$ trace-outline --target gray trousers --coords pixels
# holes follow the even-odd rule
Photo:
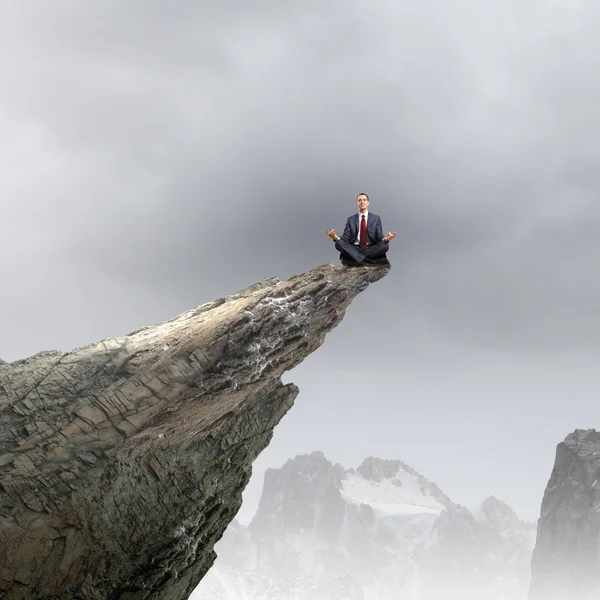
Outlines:
[[[342,255],[351,259],[358,263],[362,263],[365,258],[375,259],[384,256],[389,249],[389,244],[383,240],[374,245],[368,246],[363,250],[359,245],[351,244],[343,239],[341,238],[335,242],[336,249],[340,251]]]

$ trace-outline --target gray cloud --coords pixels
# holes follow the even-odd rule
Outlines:
[[[335,258],[323,229],[334,226],[341,230],[358,191],[368,191],[387,228],[399,232],[391,253],[399,270],[394,305],[417,311],[453,335],[492,345],[555,347],[596,344],[598,290],[593,276],[599,249],[595,233],[598,144],[596,140],[598,87],[594,85],[596,39],[592,25],[599,12],[591,3],[528,2],[512,8],[504,3],[444,2],[432,0],[412,7],[384,1],[366,15],[358,3],[284,5],[231,3],[204,6],[130,2],[81,5],[67,1],[43,8],[26,2],[7,7],[2,22],[4,92],[0,120],[6,141],[0,151],[8,172],[2,184],[7,202],[5,247],[19,250],[29,270],[43,262],[48,272],[68,263],[75,272],[99,270],[146,286],[187,286],[192,271],[232,284],[237,274],[282,274]],[[206,300],[217,288],[205,283],[200,295]],[[248,237],[248,228],[263,235]]]

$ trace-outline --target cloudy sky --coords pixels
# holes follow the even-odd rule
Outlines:
[[[522,518],[536,520],[557,443],[575,428],[597,428],[600,342],[600,170],[599,5],[592,0],[380,0],[368,4],[354,0],[175,2],[124,0],[38,2],[9,0],[0,3],[0,196],[2,203],[1,267],[2,274],[0,358],[10,362],[49,349],[67,350],[171,318],[190,308],[273,275],[281,279],[339,259],[324,229],[341,230],[359,192],[366,191],[386,230],[398,232],[390,247],[391,273],[353,301],[342,324],[328,336],[323,346],[283,380],[298,383],[301,393],[257,463],[240,516],[247,519],[255,508],[265,467],[280,465],[293,455],[319,449],[348,468],[369,455],[403,459],[436,483],[454,500],[471,506],[491,493],[509,502]]]

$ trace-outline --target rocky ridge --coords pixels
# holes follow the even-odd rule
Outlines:
[[[387,267],[346,268],[340,265],[324,265],[282,282],[273,277],[232,295],[202,305],[165,322],[68,352],[50,351],[11,363],[0,362],[0,597],[8,599],[182,600],[188,597],[215,560],[213,548],[241,505],[241,494],[250,477],[252,462],[270,440],[275,426],[292,405],[299,391],[293,384],[282,385],[281,375],[298,364],[323,343],[326,333],[339,324],[353,297],[389,272]]]
[[[310,596],[316,580],[320,582],[323,598],[335,598],[341,577],[363,600],[393,600],[400,597],[410,600],[509,600],[525,600],[529,583],[529,564],[535,536],[535,525],[521,521],[507,504],[490,496],[473,512],[451,500],[432,482],[402,461],[368,457],[356,468],[347,469],[328,460],[321,451],[289,459],[280,469],[268,469],[265,473],[263,491],[256,514],[247,527],[234,520],[217,546],[218,560],[192,596],[193,600],[214,600],[260,599],[295,600]]]

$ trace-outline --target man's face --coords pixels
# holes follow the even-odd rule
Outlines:
[[[364,195],[359,195],[357,198],[357,205],[360,212],[364,212],[367,211],[369,205],[369,201],[367,197]]]

